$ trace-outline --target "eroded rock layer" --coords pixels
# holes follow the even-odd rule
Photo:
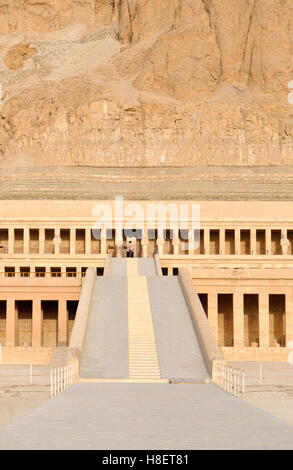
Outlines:
[[[133,166],[291,165],[293,161],[293,105],[288,100],[293,78],[293,0],[9,0],[0,0],[0,80],[2,91],[0,110],[0,166],[54,165]]]

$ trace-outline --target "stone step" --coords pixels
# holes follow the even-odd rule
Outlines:
[[[128,341],[129,361],[129,378],[161,378],[160,369],[157,351],[151,310],[149,301],[148,288],[145,276],[138,276],[138,263],[131,259],[128,262],[127,270],[128,278],[128,325],[129,337]]]

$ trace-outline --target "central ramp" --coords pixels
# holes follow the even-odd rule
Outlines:
[[[192,322],[191,317],[178,277],[170,277],[158,276],[154,259],[113,258],[106,276],[96,278],[88,320],[80,367],[80,378],[86,380],[157,381],[170,381],[202,383],[211,378],[206,368],[198,338]]]
[[[80,378],[103,379],[119,379],[128,377],[128,310],[127,287],[127,276],[106,276],[104,277],[96,277],[95,282],[93,296],[87,326],[81,361],[80,372]]]

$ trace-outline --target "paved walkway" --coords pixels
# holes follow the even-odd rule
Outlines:
[[[125,384],[109,384],[81,383],[73,386],[60,396],[40,406],[30,413],[0,430],[0,449],[108,449],[112,450],[127,449],[288,449],[293,449],[293,427],[286,424],[241,400],[230,395],[213,385]]]

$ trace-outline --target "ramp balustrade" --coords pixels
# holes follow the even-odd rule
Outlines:
[[[51,399],[63,392],[73,384],[76,377],[74,365],[70,364],[69,365],[62,367],[51,369],[50,376],[50,393]]]
[[[221,388],[231,394],[239,398],[244,399],[245,389],[245,371],[235,368],[227,366],[225,363],[218,363],[216,366],[215,383]]]

